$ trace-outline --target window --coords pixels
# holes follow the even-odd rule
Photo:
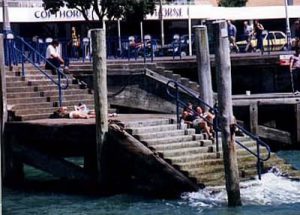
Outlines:
[[[276,38],[279,39],[285,39],[285,37],[282,33],[276,32],[278,33],[275,33]]]

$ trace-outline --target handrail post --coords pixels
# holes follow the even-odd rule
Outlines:
[[[144,63],[146,63],[146,44],[147,46],[146,40],[143,40],[143,53]]]
[[[59,96],[59,107],[63,106],[62,105],[62,95],[61,80],[61,75],[59,71],[59,69],[57,69],[58,80],[58,84]]]
[[[151,39],[150,43],[151,41],[151,62],[153,62],[154,55],[154,51],[153,47],[154,45],[153,44],[153,40]]]
[[[22,69],[22,77],[25,77],[25,73],[24,62],[25,56],[24,58],[25,53],[24,52],[25,48],[24,45],[23,40],[22,38],[22,42],[21,51],[22,52],[21,55]]]
[[[219,150],[219,142],[218,127],[218,115],[219,114],[215,113],[215,119],[213,121],[213,126],[216,133],[215,132],[216,146],[216,151],[218,154]]]
[[[180,122],[179,111],[179,96],[178,85],[179,84],[175,83],[176,91],[176,108],[177,120],[177,124],[181,123]]]
[[[258,141],[256,141],[257,147],[257,169],[259,180],[261,180],[261,166],[260,153],[260,149]]]

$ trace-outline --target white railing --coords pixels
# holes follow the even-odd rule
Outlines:
[[[42,7],[43,1],[41,0],[8,0],[8,6],[11,7]]]

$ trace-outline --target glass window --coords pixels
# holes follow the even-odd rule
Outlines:
[[[271,40],[274,39],[274,34],[273,33],[269,33],[267,39]]]
[[[275,33],[276,38],[279,39],[284,39],[285,38],[283,34],[279,33]]]

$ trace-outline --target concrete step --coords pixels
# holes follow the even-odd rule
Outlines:
[[[43,97],[40,92],[28,92],[24,91],[26,92],[11,92],[7,93],[7,99],[23,98],[38,97]]]
[[[89,101],[89,103],[94,102],[94,96],[90,94],[88,94],[80,93],[82,94],[66,95],[66,94],[62,96],[64,102],[65,101],[75,101],[73,100],[77,101],[77,105],[79,102],[84,103],[80,101],[82,100]],[[56,96],[47,96],[47,101],[57,101],[59,100],[59,96],[58,95]]]
[[[26,92],[20,91],[22,92],[11,92],[7,93],[7,98],[16,98],[33,97],[38,97],[38,96],[42,97],[53,96],[57,96],[58,94],[58,90],[56,89],[57,90],[40,91],[42,92],[38,91],[32,92],[33,91]],[[63,90],[62,93],[64,95],[73,95],[88,94],[88,90],[84,89],[70,89],[66,90]],[[90,95],[92,95],[91,93]]]
[[[208,153],[194,154],[186,156],[187,155],[179,155],[175,157],[173,156],[168,156],[164,155],[164,159],[165,159],[169,160],[172,164],[176,164],[177,165],[181,163],[188,162],[192,162],[204,160],[211,159],[216,159],[221,157],[220,153],[212,152],[214,153]]]
[[[33,103],[52,102],[56,102],[60,99],[59,98],[58,96],[46,97],[42,97],[38,96],[40,97],[32,97],[14,98],[8,98],[7,101],[8,104],[12,104],[16,105],[29,103]],[[63,95],[62,100],[63,98],[63,102],[66,102],[75,101],[75,104],[77,104],[82,101],[86,101],[85,102],[90,104],[94,102],[94,99],[92,95],[84,94],[77,94],[75,95]]]
[[[6,83],[6,87],[16,87],[33,86],[47,86],[56,87],[57,89],[57,85],[49,80],[32,80],[28,81],[27,80],[23,81],[19,81],[11,82]],[[66,85],[66,80],[62,80],[61,83],[62,85]],[[70,83],[69,81],[69,85],[72,85],[71,81]]]
[[[46,102],[42,102],[34,103],[30,102],[30,103],[17,104],[13,104],[12,111],[23,109],[31,109],[31,111],[37,108],[45,108],[54,107],[53,104],[54,103]]]
[[[203,135],[201,134],[196,134],[192,135],[183,135],[179,136],[165,137],[161,138],[147,139],[147,143],[149,146],[153,146],[163,144],[167,144],[177,142],[182,142],[196,140],[201,140],[203,139]]]
[[[12,93],[27,92],[38,92],[37,87],[31,86],[21,86],[19,87],[13,86],[11,87],[7,87],[6,89],[7,93]]]
[[[224,172],[220,172],[218,173],[211,174],[207,175],[203,175],[201,178],[197,178],[197,183],[200,184],[205,184],[205,186],[217,186],[224,185],[225,183],[225,174]],[[247,170],[239,171],[240,181],[245,181],[253,179],[257,174],[256,170],[252,169]]]
[[[15,75],[7,76],[6,77],[6,82],[9,83],[9,82],[22,81],[39,80],[49,80],[49,77],[50,77],[55,80],[57,80],[57,75],[48,74],[48,78],[46,75],[42,74],[28,74],[24,77]],[[69,75],[66,75],[66,76],[71,82],[74,79],[73,76]],[[63,79],[65,78],[64,76]]]
[[[9,93],[28,92],[32,92],[47,91],[52,91],[50,90],[57,91],[58,89],[59,88],[55,85],[35,86],[31,86],[25,85],[23,86],[15,86],[7,87],[6,89],[8,94]],[[64,91],[72,89],[80,89],[79,85],[71,84],[73,85],[69,85],[67,89],[61,91]]]
[[[196,141],[192,141],[178,142],[173,143],[159,144],[151,146],[156,150],[154,151],[164,152],[168,150],[172,150],[181,149],[179,150],[186,148],[193,148],[193,147],[197,148],[202,147],[206,147],[210,145],[212,145],[212,141],[208,140],[200,140]]]
[[[35,103],[50,102],[46,100],[48,99],[47,98],[38,96],[39,97],[31,97],[15,98],[8,98],[7,101],[8,104],[13,104],[17,105],[18,104]]]
[[[160,125],[148,126],[132,128],[126,129],[126,131],[132,135],[138,135],[140,134],[151,133],[164,131],[177,130],[178,125],[176,124],[167,124],[163,125]]]
[[[256,142],[257,141],[251,140],[244,140],[240,143],[244,144],[242,145],[249,148],[250,147],[255,147],[256,147]],[[236,145],[235,143],[236,149],[240,149],[243,147],[241,146],[240,145],[236,143]],[[219,149],[222,150],[222,143],[220,139],[219,144]],[[256,148],[255,149],[255,151],[252,151],[256,153]]]
[[[172,123],[173,120],[164,118],[165,119],[152,119],[136,121],[127,122],[125,126],[126,129],[142,127],[151,126],[164,125]]]
[[[58,107],[58,101],[54,101],[56,102],[35,102],[37,103],[32,102],[28,103],[14,104],[12,110],[29,109],[33,110],[37,108],[45,108]],[[91,107],[94,105],[94,101],[89,100],[85,100],[83,99],[79,101],[77,100],[71,100],[67,101],[63,100],[62,102],[62,106],[67,106],[74,107],[74,105],[78,105],[79,102],[81,102],[85,104],[90,107]]]
[[[163,156],[168,158],[168,159],[172,160],[172,157],[184,156],[188,156],[198,154],[207,153],[212,152],[213,148],[211,146],[208,146],[204,147],[191,147],[187,148],[175,149],[167,150],[163,151]]]
[[[148,139],[159,138],[168,137],[173,136],[171,137],[178,136],[187,135],[191,135],[195,134],[195,130],[193,129],[187,129],[185,130],[176,130],[166,131],[151,133],[142,134],[136,135],[137,139],[144,141]]]
[[[180,166],[182,170],[187,171],[191,177],[193,177],[197,178],[203,175],[203,174],[207,174],[220,172],[224,172],[224,164],[222,163],[218,164],[210,165],[204,165],[196,167],[186,166],[188,165],[182,166]],[[253,168],[256,169],[256,159],[255,159],[248,161],[244,161],[240,159],[239,158],[238,163],[243,165],[239,166],[241,165],[238,166],[239,170],[244,170]]]
[[[20,116],[20,120],[23,121],[34,120],[41,119],[45,119],[50,117],[50,114],[48,113],[34,113],[32,114],[24,115]]]

